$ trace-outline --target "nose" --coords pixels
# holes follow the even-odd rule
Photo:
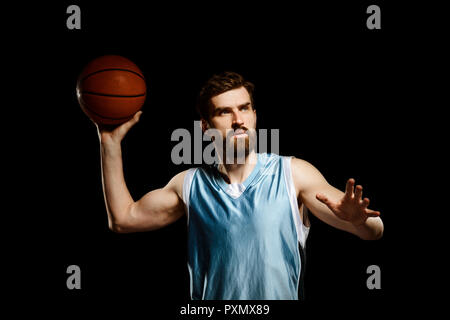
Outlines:
[[[237,127],[237,128],[243,125],[244,123],[243,119],[242,121],[241,112],[239,111],[234,111],[233,113],[232,124],[232,128]]]

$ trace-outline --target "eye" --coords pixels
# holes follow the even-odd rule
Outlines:
[[[229,110],[225,110],[227,109],[223,110],[219,113],[221,114],[225,114],[229,113]]]

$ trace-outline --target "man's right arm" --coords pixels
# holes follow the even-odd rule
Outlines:
[[[174,222],[182,216],[185,212],[185,207],[182,198],[182,188],[186,170],[174,176],[164,188],[154,190],[146,194],[139,201],[134,201],[126,185],[123,172],[121,145],[121,141],[130,128],[139,121],[140,112],[134,118],[111,131],[99,128],[99,134],[101,149],[101,162],[103,191],[108,217],[109,228],[116,232],[123,233],[155,230]]]

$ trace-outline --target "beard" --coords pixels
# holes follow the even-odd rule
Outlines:
[[[253,129],[247,130],[244,130],[246,134],[238,137],[233,136],[235,131],[231,130],[227,133],[227,137],[223,137],[223,147],[222,154],[226,164],[244,164],[246,159],[250,152],[256,149],[256,131]]]

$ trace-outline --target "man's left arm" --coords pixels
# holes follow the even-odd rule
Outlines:
[[[297,192],[297,196],[315,216],[324,222],[338,229],[346,231],[356,235],[362,239],[369,240],[375,240],[381,238],[384,228],[379,211],[375,211],[368,208],[369,202],[369,198],[362,198],[362,186],[358,185],[355,188],[355,183],[354,179],[349,179],[346,186],[345,193],[330,185],[319,171],[309,163],[300,159],[292,158],[292,173]]]

